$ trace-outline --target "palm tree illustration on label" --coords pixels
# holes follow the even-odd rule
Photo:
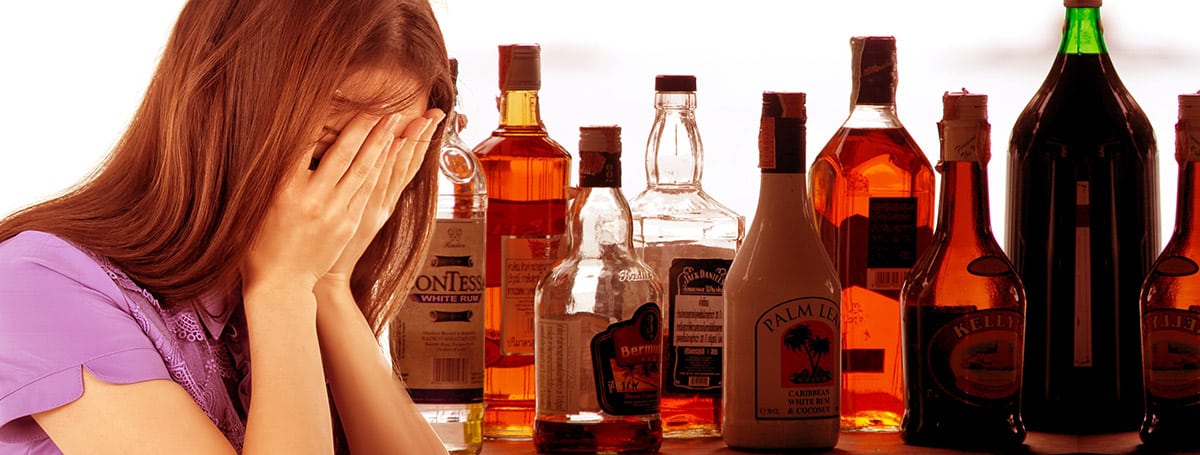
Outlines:
[[[783,387],[793,387],[804,384],[820,384],[832,380],[832,366],[822,367],[822,360],[828,361],[831,347],[830,337],[833,333],[827,333],[823,336],[816,334],[814,330],[830,332],[827,327],[808,323],[798,323],[787,330],[784,334],[782,343],[784,347],[783,354]],[[800,352],[806,355],[808,368],[797,371],[797,367],[802,365],[796,358]]]
[[[760,315],[756,324],[755,356],[758,367],[756,374],[756,418],[768,420],[802,420],[838,416],[840,405],[839,397],[840,377],[840,309],[835,301],[818,297],[799,297],[779,303]]]

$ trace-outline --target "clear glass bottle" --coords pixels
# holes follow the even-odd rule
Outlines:
[[[839,436],[839,403],[841,352],[839,340],[841,290],[837,275],[821,243],[806,194],[805,155],[805,94],[764,92],[759,142],[761,177],[758,206],[747,235],[732,264],[724,289],[726,308],[722,438],[728,446],[738,449],[765,450],[823,449],[835,447]]]
[[[1179,116],[1176,128],[1176,157],[1180,168],[1175,229],[1165,248],[1154,263],[1142,289],[1141,306],[1143,364],[1146,410],[1140,433],[1141,440],[1152,449],[1184,450],[1200,448],[1200,440],[1196,436],[1196,426],[1200,419],[1200,273],[1200,225],[1200,164],[1200,93],[1179,95]]]
[[[571,157],[563,147],[549,137],[540,117],[539,103],[540,75],[540,46],[534,45],[499,45],[500,125],[473,150],[481,162],[488,184],[486,287],[486,359],[484,435],[488,438],[526,440],[532,436],[535,392],[533,302],[536,283],[567,251],[566,229],[567,195]]]
[[[664,309],[666,332],[661,410],[665,438],[715,437],[720,435],[722,341],[724,301],[722,291],[725,278],[745,231],[744,218],[715,200],[702,189],[703,148],[695,118],[696,100],[696,77],[691,75],[658,75],[655,80],[655,117],[646,146],[645,160],[647,187],[631,200],[634,245],[644,261],[655,271],[666,294]]]
[[[895,99],[897,82],[895,38],[888,36],[869,36],[851,38],[853,82],[850,115],[816,158],[810,170],[810,195],[823,242],[840,277],[843,303],[842,429],[848,431],[897,431],[903,410],[903,373],[901,365],[899,290],[907,273],[928,244],[932,232],[935,189],[933,167],[897,117]]]
[[[438,191],[434,232],[426,260],[405,305],[389,329],[391,357],[417,407],[438,434],[448,451],[453,454],[479,454],[482,449],[483,388],[484,380],[484,283],[487,189],[481,165],[461,140],[460,131],[466,124],[466,118],[460,113],[461,99],[456,93],[455,107],[447,119],[442,148],[438,156]],[[450,59],[452,74],[457,82],[458,61]]]
[[[1023,417],[1029,430],[1074,433],[1134,431],[1144,410],[1140,343],[1138,304],[1139,291],[1159,249],[1159,215],[1156,141],[1149,121],[1120,80],[1108,54],[1100,21],[1100,0],[1065,0],[1066,18],[1059,52],[1045,81],[1015,122],[1009,147],[1006,249],[1027,291],[1025,380],[1039,386],[1024,389]]]
[[[629,207],[621,191],[620,128],[616,126],[580,127],[579,191],[570,208],[570,251],[538,284],[536,295],[537,415],[534,427],[534,445],[539,453],[657,453],[662,441],[659,399],[663,326],[660,304],[661,290],[652,269],[637,256],[632,243],[632,220]]]
[[[912,269],[901,292],[904,334],[905,408],[900,434],[908,444],[968,448],[1010,448],[1020,445],[1026,435],[1019,412],[1025,299],[1022,284],[991,232],[986,166],[990,158],[990,127],[987,122],[987,96],[964,91],[943,95],[944,117],[938,125],[941,138],[941,161],[938,166],[943,176],[938,221],[931,244]]]

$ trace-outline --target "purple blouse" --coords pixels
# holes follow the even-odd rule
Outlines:
[[[245,429],[245,414],[249,401],[249,366],[244,317],[232,310],[240,307],[239,302],[220,297],[208,297],[163,308],[156,299],[108,261],[51,234],[31,230],[0,243],[0,453],[56,454],[61,453],[30,415],[65,405],[82,396],[82,367],[111,385],[167,378],[182,386],[240,453]]]

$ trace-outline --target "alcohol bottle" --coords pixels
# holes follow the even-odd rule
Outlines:
[[[1011,136],[1008,167],[1007,252],[1023,282],[1027,297],[1025,371],[1022,412],[1028,430],[1076,433],[1135,431],[1143,408],[1141,360],[1138,305],[1139,291],[1159,247],[1157,152],[1151,124],[1118,78],[1106,49],[1100,23],[1099,0],[1066,0],[1066,22],[1059,52],[1047,78],[1016,121]]]
[[[702,188],[703,148],[695,119],[696,97],[696,77],[691,75],[658,75],[655,80],[655,117],[646,146],[646,188],[630,201],[633,218],[634,246],[659,279],[667,298],[664,307],[666,330],[661,410],[665,437],[712,437],[720,435],[722,342],[724,302],[722,288],[734,255],[744,235],[744,218],[713,199]]]
[[[835,446],[839,435],[840,345],[839,340],[841,288],[836,273],[820,241],[806,195],[805,156],[805,93],[764,92],[759,142],[761,177],[758,205],[745,241],[736,255],[725,283],[725,348],[722,437],[729,447],[754,450],[825,449]]]
[[[901,291],[904,333],[905,409],[900,434],[907,443],[917,445],[971,447],[1010,447],[1021,444],[1026,436],[1019,412],[1025,299],[1022,284],[991,232],[986,166],[990,158],[990,127],[987,122],[986,96],[964,92],[944,94],[944,116],[938,126],[941,138],[941,161],[938,166],[943,178],[937,226],[930,245],[915,264]]]
[[[486,292],[486,359],[484,437],[495,439],[528,439],[532,436],[535,390],[533,302],[536,283],[555,262],[565,255],[568,243],[565,237],[570,156],[563,147],[549,137],[540,117],[538,91],[540,87],[540,47],[536,45],[501,45],[499,49],[499,102],[500,118],[498,128],[474,149],[483,167],[488,184]]]
[[[621,191],[620,128],[616,126],[580,127],[579,191],[570,208],[570,252],[539,281],[536,293],[537,416],[534,427],[534,445],[539,453],[656,453],[663,442],[659,408],[663,337],[660,287],[652,269],[637,256],[632,243],[632,219],[629,206]]]
[[[812,163],[810,175],[810,193],[823,243],[840,276],[843,303],[841,429],[848,431],[897,431],[903,410],[903,372],[901,367],[899,291],[908,272],[929,242],[933,222],[934,176],[931,164],[896,116],[895,91],[897,82],[895,38],[871,36],[851,38],[853,83],[850,115]]]
[[[1200,94],[1179,95],[1179,118],[1176,127],[1176,158],[1180,167],[1175,228],[1172,236],[1152,267],[1143,287],[1141,297],[1142,344],[1146,410],[1140,433],[1141,439],[1147,446],[1157,448],[1196,449],[1200,444],[1196,436],[1196,423],[1200,421],[1200,303],[1200,266],[1196,265],[1200,257],[1200,234],[1195,216],[1200,214]]]
[[[441,149],[438,155],[438,191],[434,232],[427,257],[400,313],[389,329],[391,355],[396,372],[400,375],[417,407],[439,436],[448,451],[455,454],[479,454],[482,449],[482,435],[484,368],[484,272],[487,196],[485,179],[479,162],[461,140],[460,131],[466,125],[466,118],[460,113],[461,99],[456,93],[455,108],[449,115]],[[457,82],[458,61],[450,59],[452,74]]]

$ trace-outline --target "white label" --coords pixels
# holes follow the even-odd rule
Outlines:
[[[542,319],[538,323],[538,343],[537,351],[536,406],[539,414],[575,414],[585,410],[580,406],[581,376],[580,371],[586,361],[591,360],[585,351],[579,321]]]
[[[971,126],[966,127],[960,126],[951,127],[950,122],[946,122],[947,126],[943,129],[944,133],[941,157],[943,161],[979,161],[978,140],[978,128],[979,122],[960,122]]]
[[[501,293],[502,297],[500,334],[502,343],[501,349],[503,355],[531,355],[534,350],[534,295],[538,282],[557,261],[564,256],[567,246],[562,235],[528,237],[522,236],[503,236],[501,243]]]
[[[755,359],[756,363],[755,418],[769,420],[799,420],[835,417],[839,416],[840,339],[840,312],[836,303],[826,299],[813,297],[802,297],[783,302],[770,308],[759,316],[755,328]]]
[[[1076,184],[1076,197],[1075,274],[1074,305],[1075,309],[1074,328],[1074,348],[1073,365],[1077,367],[1092,367],[1092,315],[1091,280],[1090,221],[1088,217],[1090,201],[1089,194],[1089,182],[1081,181]]]
[[[469,220],[437,219],[435,223],[429,252],[395,326],[398,332],[395,361],[409,389],[426,389],[413,395],[418,402],[461,402],[461,393],[456,399],[452,394],[432,391],[477,390],[481,397],[484,378],[484,303],[485,225],[483,219]]]

